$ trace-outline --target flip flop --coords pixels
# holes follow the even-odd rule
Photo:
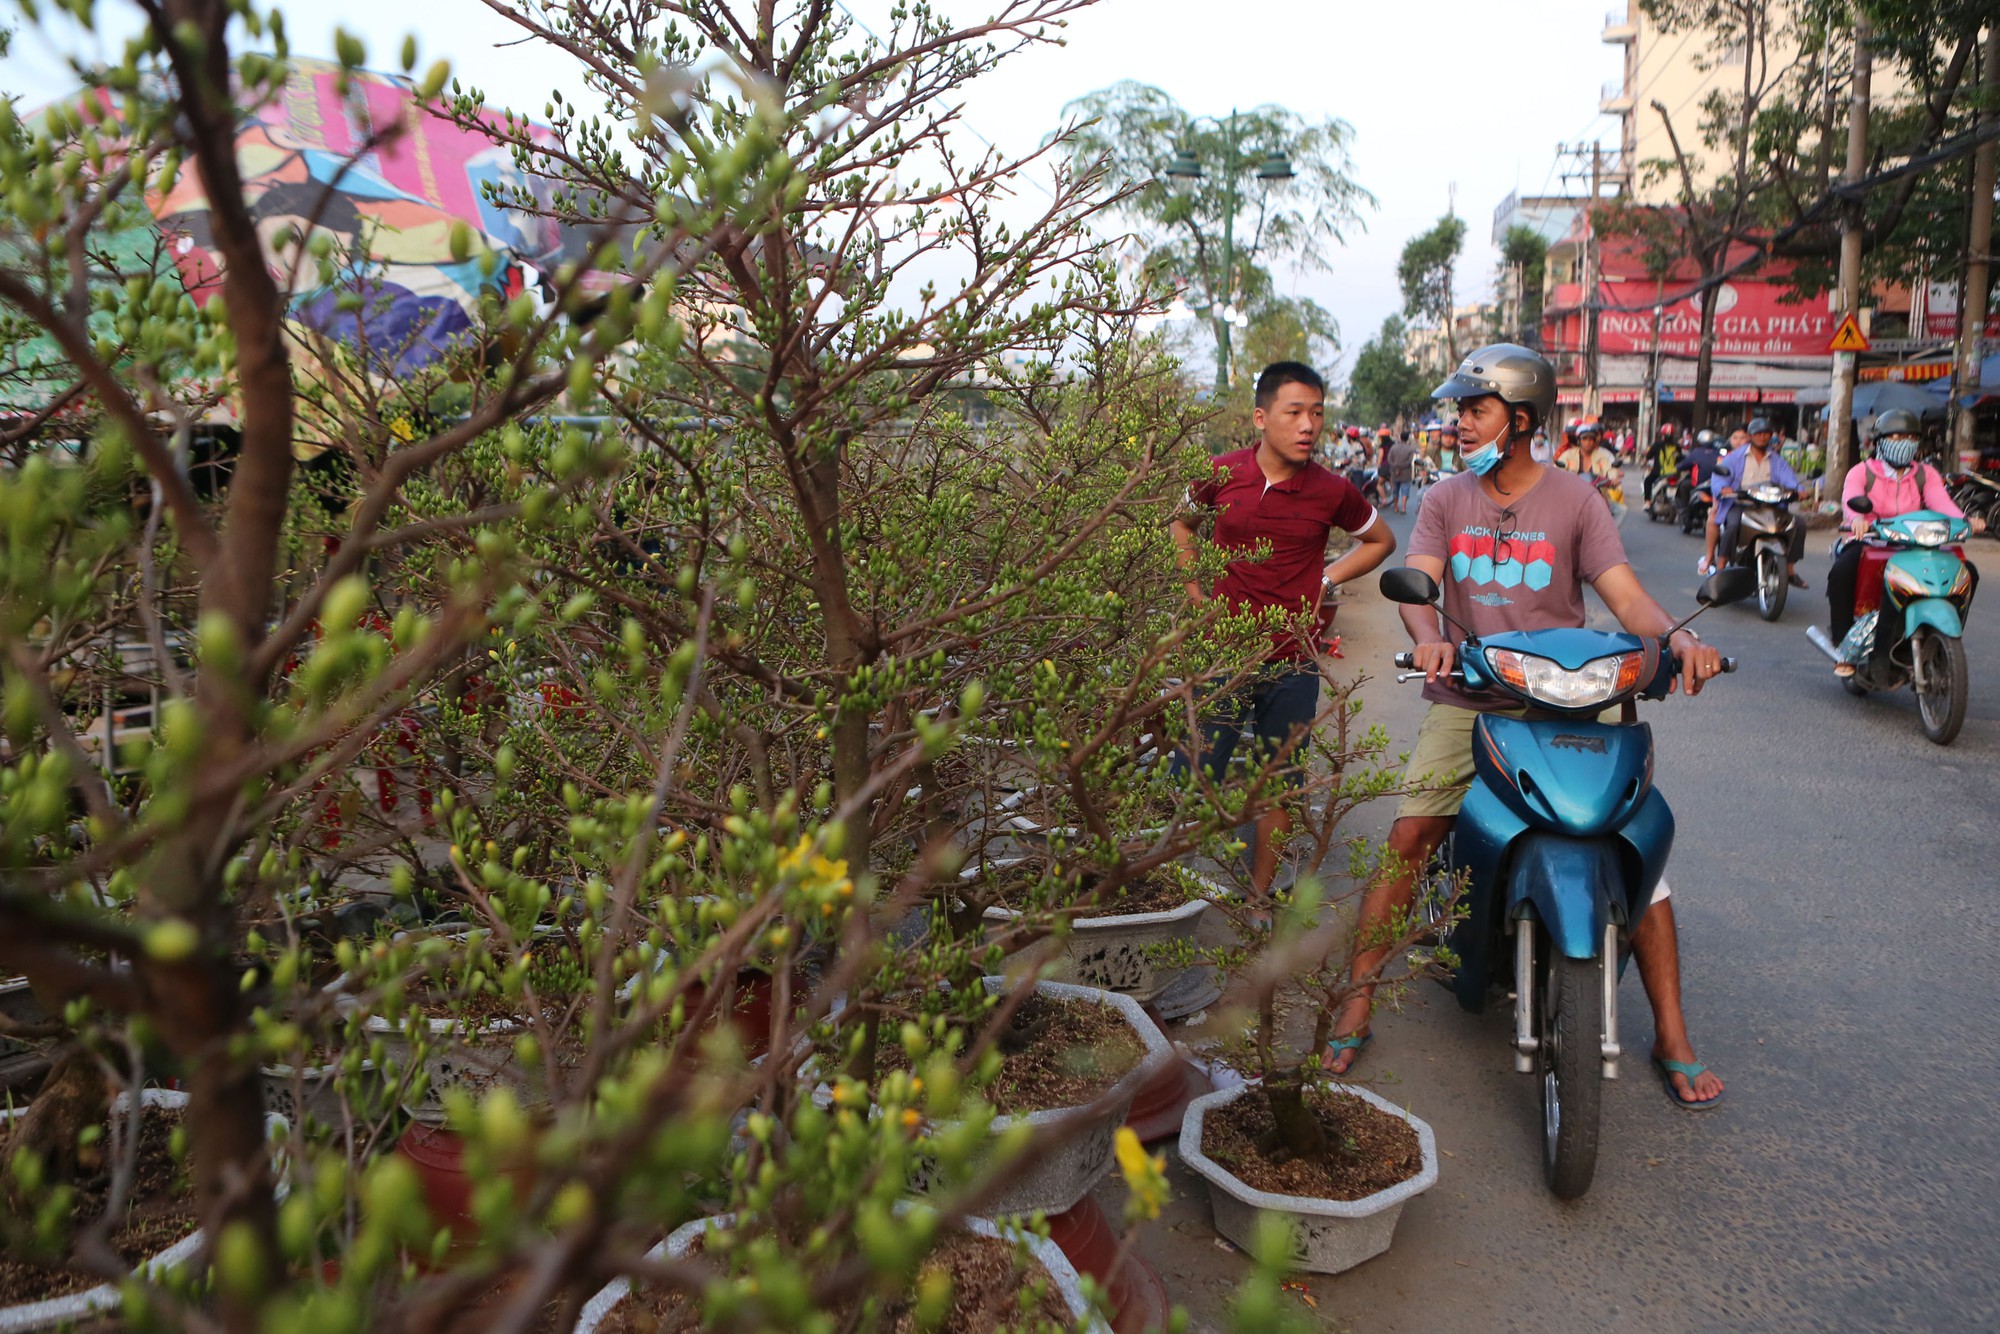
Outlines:
[[[1332,1038],[1327,1044],[1322,1064],[1331,1074],[1331,1062],[1344,1052],[1352,1051],[1355,1055],[1344,1071],[1334,1074],[1334,1078],[1343,1078],[1350,1075],[1361,1054],[1372,1042],[1372,1031]]]
[[[1709,1100],[1698,1100],[1681,1096],[1672,1082],[1672,1074],[1680,1074],[1688,1080],[1691,1089],[1695,1079],[1707,1070],[1706,1066],[1698,1062],[1684,1062],[1654,1057],[1652,1063],[1659,1073],[1666,1093],[1677,1106],[1690,1111],[1707,1111],[1720,1104],[1724,1095],[1719,1094]]]
[[[1794,573],[1789,576],[1789,582],[1792,587],[1803,589],[1807,589],[1811,586],[1803,577]]]

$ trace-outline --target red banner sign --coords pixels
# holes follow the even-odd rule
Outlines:
[[[1714,353],[1723,357],[1826,358],[1828,344],[1838,325],[1825,296],[1803,303],[1785,301],[1791,290],[1778,284],[1747,280],[1722,283],[1715,291]],[[1653,284],[1640,281],[1612,282],[1601,284],[1600,349],[1607,354],[1649,354],[1653,345],[1655,315],[1649,301]],[[1698,354],[1701,313],[1698,299],[1690,297],[1666,305],[1659,322],[1659,346],[1662,353],[1692,357]]]

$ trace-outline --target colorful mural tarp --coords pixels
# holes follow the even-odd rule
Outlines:
[[[454,338],[470,329],[482,288],[510,296],[581,246],[555,222],[497,203],[491,192],[536,186],[499,138],[460,126],[421,104],[407,80],[366,73],[343,74],[333,63],[298,60],[280,97],[247,112],[239,131],[237,153],[245,190],[275,274],[286,280],[295,250],[278,256],[277,237],[330,232],[345,266],[333,286],[317,286],[316,265],[305,263],[294,286],[294,314],[302,323],[365,351],[367,360],[383,368],[408,369],[430,362]],[[148,200],[188,291],[202,304],[220,289],[220,268],[210,238],[207,201],[197,172],[183,171],[172,191]],[[451,233],[460,221],[473,228],[471,250],[453,255]],[[546,140],[547,131],[530,126],[533,137]],[[350,291],[362,301],[340,301]],[[499,130],[497,114],[485,123]]]

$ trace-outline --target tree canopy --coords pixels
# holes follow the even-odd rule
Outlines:
[[[1216,118],[1194,116],[1160,88],[1127,80],[1078,98],[1063,109],[1066,121],[1079,122],[1063,148],[1074,163],[1104,163],[1110,183],[1121,193],[1115,208],[1138,229],[1147,273],[1156,284],[1179,293],[1205,314],[1218,343],[1227,337],[1222,308],[1233,305],[1253,320],[1275,303],[1272,273],[1282,267],[1311,271],[1330,268],[1333,253],[1376,202],[1353,178],[1352,127],[1336,117],[1314,123],[1281,106],[1266,105]],[[1262,182],[1255,170],[1273,152],[1288,156],[1294,174],[1289,180]],[[1197,179],[1174,179],[1164,170],[1179,152],[1191,154],[1204,173]],[[1288,317],[1333,333],[1331,318],[1295,307]],[[1225,272],[1225,236],[1231,253]]]
[[[1421,412],[1428,403],[1429,386],[1422,371],[1408,360],[1404,352],[1406,326],[1401,318],[1391,315],[1360,350],[1350,374],[1346,404],[1347,415],[1363,423],[1385,422]]]
[[[1455,265],[1463,249],[1466,228],[1464,221],[1449,213],[1428,230],[1406,241],[1398,265],[1398,279],[1404,300],[1404,317],[1443,328],[1448,361],[1457,362],[1456,336],[1453,326]]]

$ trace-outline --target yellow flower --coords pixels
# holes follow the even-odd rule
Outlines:
[[[1168,1196],[1165,1155],[1148,1156],[1137,1134],[1128,1127],[1120,1127],[1115,1142],[1115,1158],[1130,1194],[1126,1209],[1127,1222],[1143,1219],[1157,1219]]]

